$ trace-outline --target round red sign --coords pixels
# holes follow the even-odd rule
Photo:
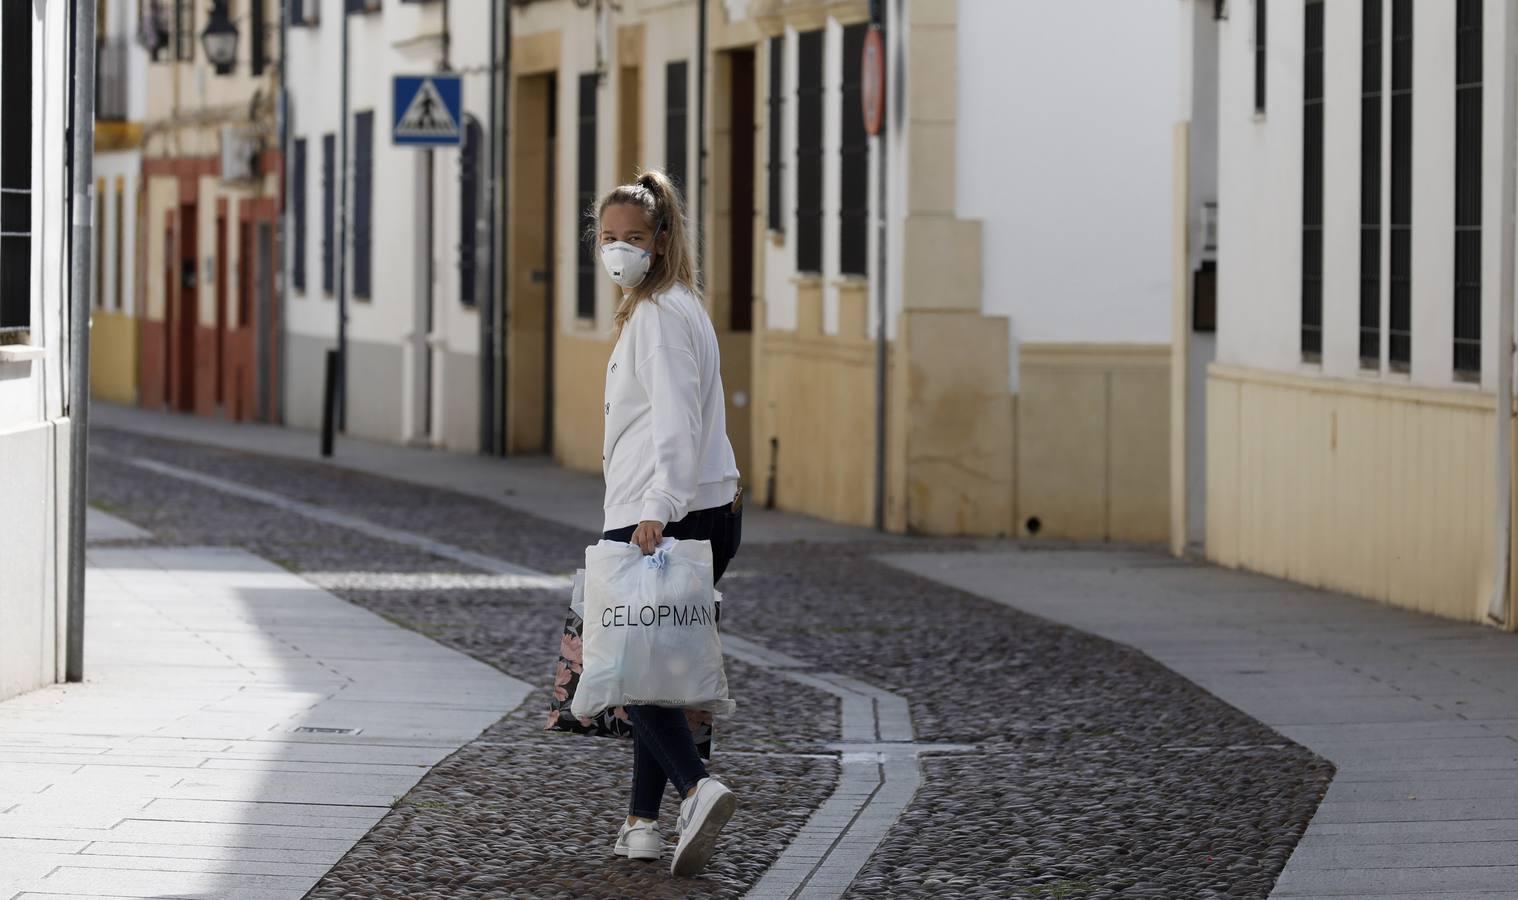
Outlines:
[[[868,135],[877,136],[884,125],[886,88],[885,51],[881,30],[877,27],[872,27],[867,34],[862,53],[862,70],[861,89],[862,109],[865,128]]]

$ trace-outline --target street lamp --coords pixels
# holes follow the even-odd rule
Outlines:
[[[238,37],[238,30],[231,20],[226,0],[213,0],[209,16],[209,21],[201,36],[203,45],[207,58],[213,65],[217,74],[224,75],[232,73],[235,67]]]

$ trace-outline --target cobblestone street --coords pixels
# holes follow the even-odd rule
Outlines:
[[[714,767],[742,800],[710,869],[693,883],[672,881],[664,868],[616,860],[609,848],[625,804],[630,754],[624,742],[542,731],[566,592],[501,572],[508,566],[559,577],[573,570],[592,535],[471,496],[324,466],[101,429],[94,437],[92,502],[151,532],[153,544],[237,547],[267,559],[348,600],[538,687],[524,704],[428,773],[314,888],[315,897],[576,897],[788,895],[787,878],[817,810],[840,801],[859,755],[884,759],[883,798],[895,772],[920,773],[920,787],[851,862],[843,840],[818,852],[826,861],[790,881],[849,896],[1084,897],[1266,897],[1332,778],[1332,767],[1140,653],[891,568],[876,559],[899,543],[749,541],[724,582],[729,674],[740,713],[718,722]],[[975,543],[915,541],[913,552],[976,551]],[[861,732],[857,699],[873,697],[878,720]],[[884,814],[867,805],[850,828],[864,828]],[[892,697],[906,698],[906,716],[887,718]]]

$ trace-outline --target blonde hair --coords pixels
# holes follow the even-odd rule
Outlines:
[[[631,317],[637,305],[679,284],[700,298],[698,278],[683,204],[679,191],[664,172],[654,169],[643,172],[634,183],[618,186],[602,198],[595,208],[592,233],[586,238],[599,241],[602,218],[607,208],[617,205],[630,205],[640,209],[654,235],[654,247],[659,251],[644,279],[620,299],[614,314],[615,328],[619,331]],[[666,239],[661,249],[658,243],[661,234]]]

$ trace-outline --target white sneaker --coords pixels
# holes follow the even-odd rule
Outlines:
[[[663,841],[655,823],[642,820],[631,826],[624,821],[619,830],[614,849],[615,855],[638,860],[656,860],[662,855]]]
[[[678,876],[694,875],[704,868],[713,854],[717,837],[736,809],[736,798],[731,791],[714,778],[707,777],[698,782],[695,793],[682,802],[679,820],[680,837],[672,859],[671,874]]]

